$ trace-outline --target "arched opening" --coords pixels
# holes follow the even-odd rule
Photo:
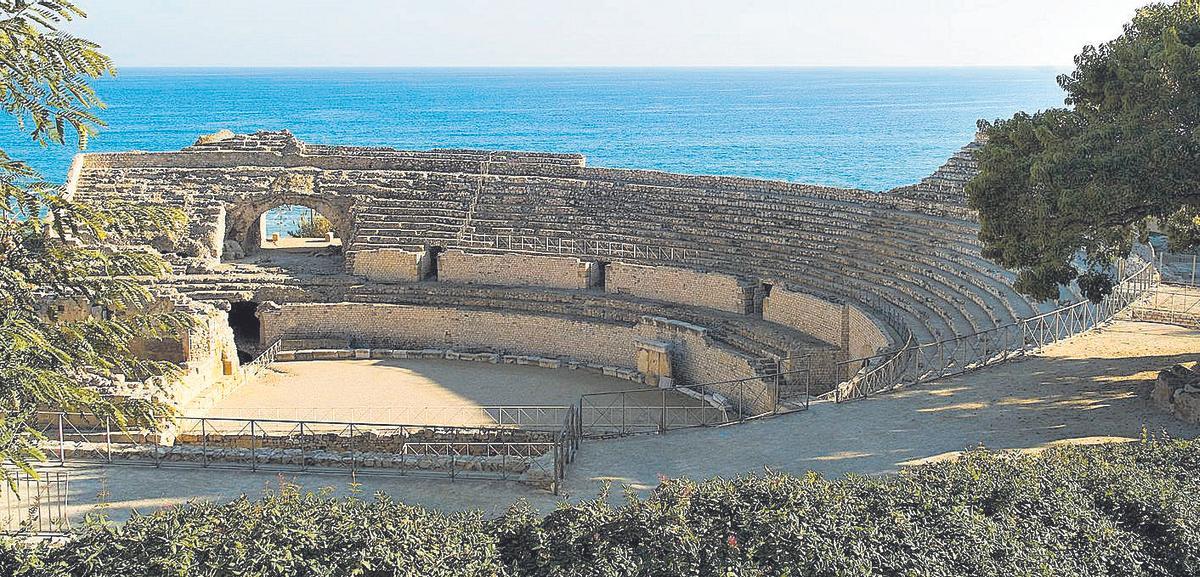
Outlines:
[[[253,359],[260,346],[260,321],[256,314],[258,303],[253,301],[232,302],[228,315],[228,321],[233,333],[239,361],[245,363]]]
[[[259,250],[274,250],[298,248],[303,249],[340,249],[342,242],[331,221],[315,209],[298,204],[285,204],[265,211],[260,218]]]
[[[336,274],[344,268],[342,253],[346,219],[336,206],[293,199],[277,198],[238,207],[231,211],[234,216],[228,219],[222,260],[226,262],[246,262],[313,274]]]

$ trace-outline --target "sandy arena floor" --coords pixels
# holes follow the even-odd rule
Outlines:
[[[582,394],[638,389],[638,384],[581,370],[554,370],[527,366],[439,360],[345,360],[276,363],[270,373],[237,389],[207,412],[207,416],[250,418],[366,422],[406,424],[489,425],[496,422],[479,409],[491,406],[563,406],[576,404]],[[691,406],[697,402],[677,394],[677,403]]]
[[[565,499],[593,498],[607,481],[643,489],[654,485],[659,475],[702,477],[760,471],[764,468],[800,473],[810,469],[832,477],[849,472],[880,473],[928,460],[951,457],[963,449],[980,445],[997,449],[1037,449],[1061,443],[1085,443],[1138,438],[1144,429],[1184,437],[1200,436],[1200,427],[1184,424],[1153,408],[1148,396],[1156,371],[1172,363],[1200,359],[1200,332],[1150,323],[1118,322],[1102,330],[1050,347],[1045,353],[973,373],[853,403],[816,405],[808,412],[716,429],[679,431],[668,434],[583,443],[577,461],[569,471]],[[254,495],[279,482],[279,475],[207,470],[161,470],[132,466],[73,466],[72,496],[76,514],[92,509],[99,495],[114,518],[196,498],[229,499],[243,493]],[[553,506],[556,497],[512,483],[362,477],[361,493],[384,490],[401,500],[443,509],[476,508],[495,513],[520,497],[545,510]],[[333,487],[344,494],[349,488],[348,476],[295,475],[286,477],[308,488]],[[517,383],[457,391],[464,397],[485,401]],[[358,379],[343,375],[336,379],[347,387],[359,387]]]

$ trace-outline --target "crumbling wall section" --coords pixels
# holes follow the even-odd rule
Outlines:
[[[605,267],[605,290],[610,293],[625,294],[643,298],[745,314],[753,309],[754,296],[754,285],[731,275],[713,272],[706,272],[674,267],[641,265],[614,261]]]
[[[485,253],[470,253],[459,250],[448,250],[437,256],[438,281],[474,284],[541,287],[564,289],[585,289],[590,287],[594,277],[593,269],[598,265],[576,258],[514,253],[493,254]]]
[[[468,350],[474,348],[510,354],[553,356],[626,368],[635,367],[634,331],[632,326],[556,316],[491,310],[382,304],[348,303],[312,304],[287,304],[274,307],[264,306],[259,313],[265,343],[281,337],[341,337],[351,340],[356,346],[387,347],[402,349],[434,348]]]
[[[360,250],[355,253],[352,263],[352,273],[373,281],[386,282],[414,282],[422,280],[431,273],[433,262],[427,250],[409,250],[398,248],[377,248],[379,249]]]

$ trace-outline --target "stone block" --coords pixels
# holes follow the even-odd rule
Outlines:
[[[1176,393],[1174,401],[1174,413],[1181,419],[1188,423],[1195,424],[1200,424],[1200,393],[1192,393],[1180,391]]]
[[[1175,388],[1171,386],[1170,382],[1160,376],[1156,381],[1151,393],[1151,398],[1154,404],[1162,410],[1170,412],[1174,411],[1174,398]]]

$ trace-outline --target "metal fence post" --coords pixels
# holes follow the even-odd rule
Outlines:
[[[659,433],[665,433],[667,429],[667,410],[666,389],[660,389],[661,397],[661,404],[659,428]]]
[[[111,425],[110,417],[106,416],[105,418],[106,452],[106,459],[110,464],[112,461],[112,448]]]
[[[257,471],[256,448],[256,421],[252,419],[250,422],[250,452],[252,471]]]
[[[578,403],[577,420],[578,435],[577,433],[577,446],[578,444],[578,439],[583,437],[583,422],[582,418],[583,412],[583,401],[584,397],[580,396]]]
[[[620,431],[622,435],[626,435],[626,394],[622,392],[620,395],[621,399],[621,422]]]
[[[207,467],[209,463],[209,459],[207,425],[207,419],[202,417],[200,420],[202,444],[202,467]]]
[[[304,447],[306,442],[305,439],[305,434],[304,421],[300,421],[298,426],[299,434],[299,441],[301,452],[300,451],[301,467],[301,471],[306,471],[308,466],[308,460],[307,455],[305,455]]]
[[[354,472],[357,470],[357,460],[355,438],[355,430],[354,423],[350,423],[348,428],[349,434],[349,441],[348,443],[350,451],[351,463],[351,471]]]
[[[554,466],[552,486],[553,494],[557,496],[560,492],[560,484],[563,477],[563,471],[561,446],[561,442],[556,442],[554,445]]]
[[[60,412],[58,414],[58,432],[59,458],[60,466],[65,464],[65,447],[64,424],[64,413]]]

